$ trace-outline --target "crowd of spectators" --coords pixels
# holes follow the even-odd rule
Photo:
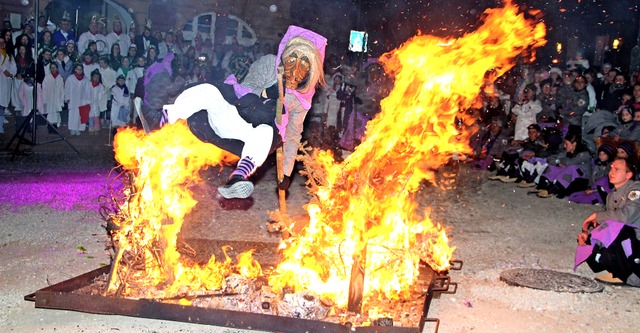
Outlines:
[[[487,84],[479,95],[483,108],[468,110],[478,121],[470,144],[473,152],[469,159],[478,168],[496,170],[495,179],[531,188],[531,193],[544,198],[555,196],[590,203],[601,203],[610,188],[605,182],[607,167],[614,158],[625,154],[637,165],[636,142],[640,141],[640,85],[637,72],[627,73],[606,63],[598,67],[590,66],[587,60],[580,55],[563,65],[521,65],[493,82],[494,72],[487,72]],[[129,125],[135,120],[133,100],[147,68],[162,61],[169,53],[174,55],[172,65],[183,86],[200,82],[219,82],[232,73],[240,83],[253,63],[265,54],[274,54],[274,46],[268,44],[245,47],[235,42],[216,46],[211,39],[198,34],[192,41],[186,42],[180,29],[161,32],[153,30],[152,22],[147,19],[141,27],[131,25],[127,31],[118,17],[113,18],[109,32],[104,18],[92,17],[87,31],[74,31],[66,13],[55,27],[43,17],[25,22],[19,30],[5,20],[0,43],[3,76],[0,80],[0,115],[4,126],[10,122],[3,116],[15,116],[16,129],[33,109],[45,115],[52,127],[67,125],[71,135],[94,134],[104,128]],[[378,63],[364,61],[357,52],[342,55],[330,54],[325,58],[325,80],[329,85],[316,93],[311,112],[321,124],[316,143],[337,153],[354,149],[363,135],[366,122],[379,112],[379,102],[389,93],[392,84]],[[34,88],[38,100],[32,99]]]
[[[473,152],[469,159],[476,168],[495,170],[496,174],[489,178],[531,189],[528,193],[543,198],[557,197],[580,203],[602,204],[612,188],[606,178],[611,162],[618,157],[628,158],[633,166],[638,165],[638,149],[640,138],[640,84],[637,70],[630,73],[606,63],[597,67],[590,66],[587,60],[579,56],[565,65],[521,65],[500,78],[493,84],[487,84],[480,96],[483,108],[468,111],[479,120],[470,144]]]
[[[274,47],[267,43],[246,48],[235,41],[214,47],[212,40],[199,34],[190,42],[185,41],[181,29],[175,29],[161,32],[153,30],[152,21],[146,20],[141,28],[132,24],[126,32],[121,20],[116,16],[111,23],[111,31],[107,31],[106,18],[92,17],[87,31],[74,31],[67,12],[56,26],[43,17],[27,20],[19,29],[12,27],[9,20],[4,20],[0,48],[0,71],[4,74],[0,80],[0,127],[0,133],[11,123],[5,116],[14,117],[16,129],[20,127],[31,111],[36,110],[45,116],[50,124],[50,132],[54,127],[67,126],[71,135],[95,134],[102,129],[127,125],[134,121],[133,104],[136,88],[148,67],[161,61],[168,54],[173,54],[180,67],[180,74],[188,84],[221,80],[232,73],[240,80],[245,76],[251,64],[265,54],[275,54]],[[37,102],[33,97],[33,89],[37,89]]]

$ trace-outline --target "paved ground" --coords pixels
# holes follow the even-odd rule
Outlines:
[[[449,191],[441,191],[432,186],[424,186],[419,193],[420,208],[431,207],[431,219],[450,227],[451,242],[456,248],[455,257],[464,261],[462,272],[451,272],[453,280],[459,282],[456,295],[445,295],[432,303],[430,315],[441,319],[440,332],[632,332],[639,324],[636,311],[640,306],[640,295],[637,288],[606,286],[602,293],[588,294],[561,293],[508,286],[498,278],[503,270],[515,267],[542,268],[571,273],[576,235],[584,218],[601,207],[578,205],[557,199],[540,199],[526,194],[526,189],[485,179],[488,174],[463,167],[457,187]],[[23,296],[51,284],[60,282],[97,268],[109,260],[104,251],[105,232],[99,215],[97,201],[108,188],[109,174],[114,162],[106,130],[95,136],[66,137],[80,152],[79,156],[63,142],[35,146],[30,155],[12,157],[11,153],[1,152],[0,158],[0,332],[226,332],[244,332],[236,329],[116,316],[96,315],[68,311],[35,309],[33,303],[22,300]],[[229,169],[207,171],[205,183],[197,191],[200,202],[181,234],[182,240],[218,245],[226,242],[237,244],[257,242],[276,245],[279,238],[266,232],[267,211],[278,208],[274,187],[275,172],[270,160],[259,174],[253,200],[238,202],[222,202],[215,194],[215,187],[223,181]],[[296,177],[287,202],[292,215],[302,216],[302,205],[308,201],[301,177]],[[585,267],[580,267],[577,273],[589,279],[594,275]],[[54,137],[39,129],[38,138]],[[268,254],[271,247],[266,246],[263,253]]]

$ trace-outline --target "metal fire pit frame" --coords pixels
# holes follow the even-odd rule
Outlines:
[[[97,314],[122,315],[127,316],[175,321],[240,329],[269,331],[286,333],[315,332],[347,333],[351,332],[374,333],[421,333],[428,322],[435,326],[434,333],[438,331],[439,319],[427,317],[432,298],[439,298],[440,294],[454,294],[457,289],[457,283],[452,283],[446,272],[444,274],[434,273],[426,295],[421,319],[419,327],[371,326],[351,327],[340,324],[321,321],[238,311],[215,309],[164,303],[147,299],[132,299],[83,294],[73,292],[92,284],[95,278],[103,274],[109,274],[111,266],[105,266],[70,279],[42,289],[23,297],[28,301],[34,301],[37,308],[68,310]],[[452,261],[451,270],[460,270],[462,266],[462,261]]]

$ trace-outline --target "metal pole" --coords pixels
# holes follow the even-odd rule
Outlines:
[[[34,0],[35,11],[34,9],[36,26],[35,29],[34,49],[36,53],[34,59],[35,66],[33,88],[33,106],[31,111],[32,115],[31,119],[32,145],[37,145],[36,133],[37,129],[37,111],[44,112],[44,110],[38,110],[38,72],[38,67],[40,61],[38,51],[39,38],[38,33],[38,23],[40,14],[39,13],[39,0]]]

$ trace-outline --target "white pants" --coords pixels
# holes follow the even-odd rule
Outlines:
[[[203,109],[207,111],[209,123],[216,134],[222,138],[235,139],[245,142],[240,158],[249,157],[254,161],[256,168],[263,164],[269,153],[273,138],[273,127],[263,124],[254,128],[251,123],[246,122],[239,114],[235,106],[227,102],[215,86],[205,83],[187,89],[178,96],[173,104],[165,105],[170,123],[174,123],[179,119],[186,119],[195,113]]]

